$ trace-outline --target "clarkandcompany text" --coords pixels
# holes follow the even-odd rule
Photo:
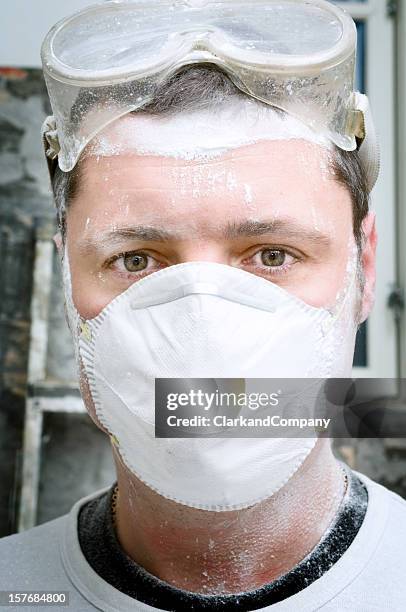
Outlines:
[[[171,427],[249,427],[289,427],[302,429],[309,428],[327,429],[332,419],[322,418],[285,418],[278,415],[268,415],[264,417],[245,417],[241,415],[234,417],[228,417],[224,415],[217,415],[212,418],[208,416],[197,415],[190,417],[178,417],[174,415],[167,416],[167,424]]]

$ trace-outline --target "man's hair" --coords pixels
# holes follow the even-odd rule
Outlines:
[[[248,94],[243,93],[221,69],[212,64],[195,64],[183,67],[168,78],[156,86],[152,101],[133,112],[140,112],[163,116],[168,116],[188,111],[209,108],[214,109],[229,99],[244,97]],[[366,174],[357,151],[344,151],[335,145],[330,159],[331,169],[336,180],[346,188],[351,196],[353,212],[353,227],[354,235],[359,251],[363,241],[362,228],[362,222],[368,212],[369,206],[369,194],[367,184]],[[57,165],[52,180],[52,186],[57,212],[58,225],[64,240],[66,229],[66,212],[70,203],[78,193],[80,186],[81,166],[80,161],[71,172],[62,172]],[[274,107],[275,112],[285,113]]]

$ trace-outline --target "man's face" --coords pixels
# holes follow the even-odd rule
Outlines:
[[[94,318],[112,300],[139,279],[165,267],[189,261],[209,261],[235,266],[273,282],[313,306],[332,306],[345,283],[349,261],[353,263],[356,251],[352,221],[352,202],[348,191],[334,179],[329,167],[326,149],[303,140],[265,141],[240,147],[210,160],[185,160],[168,157],[130,153],[107,157],[88,157],[82,161],[82,174],[79,194],[69,208],[67,218],[67,243],[71,270],[74,304],[83,318]]]

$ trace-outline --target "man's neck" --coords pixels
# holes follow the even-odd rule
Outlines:
[[[117,537],[126,554],[149,572],[175,587],[198,593],[209,594],[235,593],[252,590],[271,582],[296,566],[317,544],[335,517],[345,490],[342,470],[332,453],[328,439],[320,439],[301,467],[284,487],[269,499],[243,510],[218,512],[190,508],[167,499],[153,491],[127,470],[115,450],[119,494],[116,518]]]

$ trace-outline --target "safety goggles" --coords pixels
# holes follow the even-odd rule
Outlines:
[[[61,21],[48,34],[42,46],[43,67],[55,121],[48,122],[44,134],[49,144],[48,156],[57,158],[62,171],[72,170],[86,145],[108,125],[125,114],[141,108],[152,100],[157,86],[183,66],[198,63],[213,63],[227,73],[237,87],[250,96],[281,109],[302,121],[344,150],[355,150],[368,135],[370,144],[366,158],[369,165],[370,184],[376,181],[379,162],[373,127],[366,98],[354,92],[356,44],[356,29],[352,18],[340,8],[323,0],[109,0],[100,5],[92,6]]]

